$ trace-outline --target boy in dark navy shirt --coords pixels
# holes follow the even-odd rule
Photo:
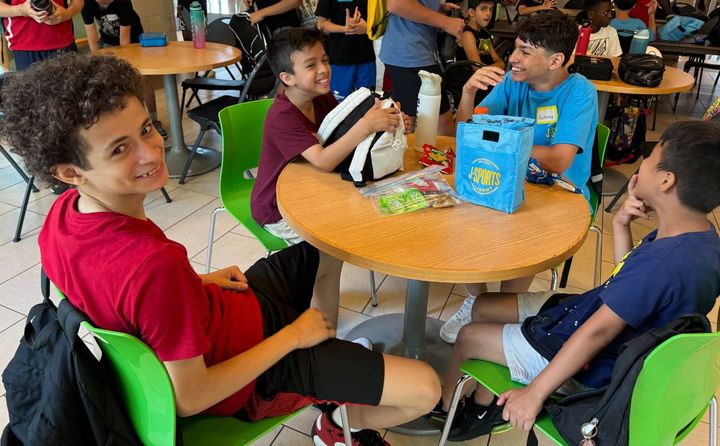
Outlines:
[[[690,312],[709,313],[720,291],[720,239],[706,215],[720,204],[720,145],[720,122],[687,121],[671,125],[629,184],[627,199],[612,221],[616,267],[611,276],[603,285],[580,295],[559,297],[557,305],[543,305],[553,293],[487,293],[477,298],[472,311],[472,322],[460,331],[445,378],[442,402],[446,411],[451,399],[455,383],[460,376],[459,365],[469,358],[484,359],[508,366],[513,380],[529,385],[525,388],[509,390],[496,398],[480,385],[457,416],[449,437],[453,442],[488,434],[493,426],[508,421],[527,430],[531,429],[544,401],[554,392],[568,393],[588,387],[597,388],[608,383],[622,344],[653,328],[663,326],[675,318]],[[635,219],[658,219],[658,227],[634,246],[630,225]]]

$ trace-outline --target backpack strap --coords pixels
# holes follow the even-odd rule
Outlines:
[[[88,318],[84,313],[72,306],[68,299],[63,299],[60,303],[57,310],[57,318],[72,348],[74,348],[76,340],[79,339],[78,332],[81,322],[88,320]]]

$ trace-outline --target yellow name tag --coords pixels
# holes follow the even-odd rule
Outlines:
[[[547,106],[545,107],[538,107],[536,114],[536,124],[552,124],[558,122],[558,111],[556,106]]]

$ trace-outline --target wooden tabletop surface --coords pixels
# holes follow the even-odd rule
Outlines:
[[[674,67],[666,66],[661,83],[656,87],[642,87],[629,84],[620,80],[617,69],[619,58],[612,58],[615,69],[612,74],[612,78],[608,81],[592,80],[591,81],[598,91],[613,93],[635,94],[642,95],[662,95],[680,92],[688,91],[692,89],[694,84],[694,79],[692,75]]]
[[[207,42],[204,49],[194,49],[191,41],[169,41],[167,46],[159,47],[142,47],[138,44],[133,44],[100,49],[99,54],[112,54],[129,62],[144,75],[160,75],[189,73],[199,71],[205,71],[235,63],[241,59],[241,52],[238,48],[223,44]]]
[[[557,265],[577,251],[585,238],[589,224],[589,208],[582,195],[570,193],[558,187],[525,184],[525,202],[513,215],[464,202],[451,208],[429,209],[397,216],[380,216],[369,200],[361,195],[351,182],[341,180],[338,173],[325,173],[304,161],[296,161],[289,164],[280,175],[277,185],[277,199],[280,211],[290,226],[304,239],[321,250],[349,263],[387,274],[417,280],[456,283],[490,282],[533,275]],[[405,155],[405,170],[419,169],[419,154],[410,148]],[[438,147],[455,146],[454,138],[438,137]],[[412,134],[408,145],[412,148]],[[445,177],[453,184],[453,177]]]

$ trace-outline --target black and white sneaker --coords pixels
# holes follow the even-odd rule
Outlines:
[[[497,397],[487,406],[479,405],[474,402],[473,395],[465,398],[465,403],[463,407],[459,409],[454,418],[452,426],[449,433],[448,440],[453,441],[463,441],[475,438],[484,435],[490,434],[495,427],[506,423],[502,417],[502,413],[503,407],[497,405]]]

